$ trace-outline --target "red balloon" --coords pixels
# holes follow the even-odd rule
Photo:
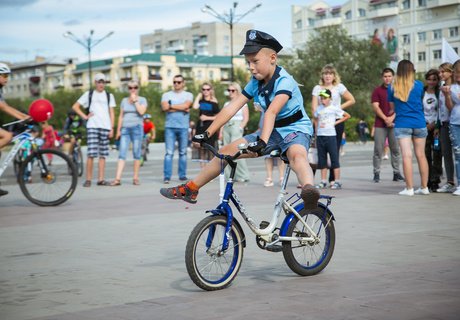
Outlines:
[[[34,101],[30,104],[29,110],[29,114],[35,122],[43,122],[49,120],[52,116],[54,112],[54,108],[52,104],[49,100],[45,99],[38,99]]]

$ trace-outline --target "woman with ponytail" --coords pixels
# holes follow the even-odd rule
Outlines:
[[[403,162],[403,168],[406,184],[406,188],[399,193],[399,195],[412,196],[415,194],[426,195],[430,193],[427,186],[428,180],[428,163],[425,154],[425,147],[427,132],[422,101],[423,93],[423,83],[415,79],[415,72],[414,65],[408,60],[402,60],[398,64],[395,80],[393,84],[388,87],[388,99],[391,109],[396,113],[395,122],[395,135],[398,140],[401,151]],[[412,144],[418,164],[421,181],[421,187],[414,191],[412,160]]]

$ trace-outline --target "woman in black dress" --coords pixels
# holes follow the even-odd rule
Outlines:
[[[193,106],[194,109],[199,109],[199,119],[196,130],[196,134],[200,134],[205,132],[220,111],[217,99],[215,98],[213,89],[212,85],[208,83],[204,83],[201,88],[201,93],[199,93],[195,99]],[[207,150],[201,148],[200,151],[201,166],[203,167],[208,161],[212,159],[212,154]],[[207,142],[215,147],[217,147],[217,134],[213,134]]]

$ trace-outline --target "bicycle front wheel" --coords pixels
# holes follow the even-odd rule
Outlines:
[[[75,155],[75,159],[74,160],[76,168],[77,168],[78,176],[81,177],[83,173],[84,167],[83,161],[83,157],[81,149],[79,148]]]
[[[22,192],[29,201],[40,206],[55,206],[63,203],[69,199],[75,191],[78,179],[77,174],[77,170],[71,159],[59,150],[45,149],[35,151],[25,159],[21,166],[19,173],[19,184]]]
[[[298,241],[289,241],[283,242],[283,255],[286,262],[292,271],[302,276],[308,276],[316,274],[323,270],[329,262],[333,254],[335,243],[335,228],[333,222],[329,214],[325,214],[322,209],[315,211],[309,211],[303,210],[299,212],[302,218],[315,233],[319,239],[318,241],[310,241],[306,242]],[[308,237],[310,235],[302,222],[295,217],[288,227],[286,236],[293,237]]]
[[[225,231],[226,219],[224,216],[209,216],[204,219],[193,229],[187,243],[185,255],[185,260],[188,273],[193,282],[199,287],[205,290],[212,291],[222,289],[228,286],[236,276],[240,268],[243,257],[243,233],[236,225],[232,225],[229,235],[229,245],[227,250],[223,251],[222,248]]]

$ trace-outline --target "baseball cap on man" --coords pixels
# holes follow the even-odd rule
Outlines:
[[[278,53],[283,48],[281,44],[272,36],[264,32],[256,30],[248,30],[246,33],[246,42],[243,49],[240,53],[240,55],[253,53],[257,53],[260,49],[265,48],[269,48],[273,50]]]
[[[320,97],[329,98],[333,95],[332,94],[330,90],[328,89],[324,89],[320,91],[319,94]]]
[[[94,81],[98,82],[99,81],[106,81],[106,78],[104,74],[102,73],[97,73],[94,78]]]

